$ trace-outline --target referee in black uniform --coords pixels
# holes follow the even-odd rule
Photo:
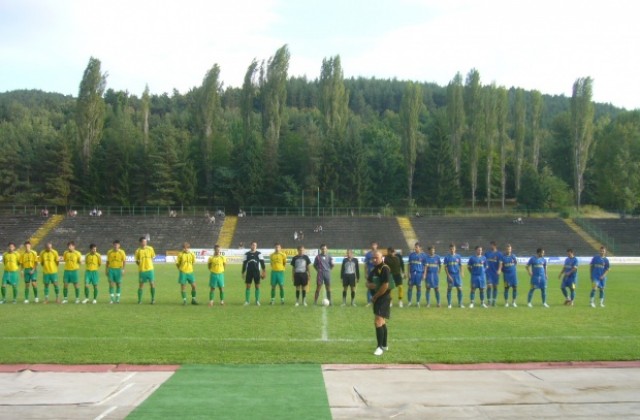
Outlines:
[[[388,350],[387,341],[387,332],[386,319],[390,319],[390,302],[391,304],[389,284],[391,274],[388,266],[384,264],[381,251],[376,251],[373,256],[374,267],[369,274],[367,280],[367,288],[371,290],[373,294],[372,299],[377,341],[377,347],[373,355],[380,356],[383,352]]]

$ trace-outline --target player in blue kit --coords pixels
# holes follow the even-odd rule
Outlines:
[[[509,298],[509,289],[512,288],[512,302],[511,304],[514,308],[517,307],[516,301],[517,295],[517,287],[518,283],[517,274],[517,257],[512,252],[512,248],[511,244],[507,244],[505,248],[505,252],[501,255],[499,272],[502,272],[504,283],[504,291],[505,307],[509,307],[508,296]]]
[[[430,307],[431,288],[433,288],[436,299],[437,307],[440,307],[439,277],[441,269],[441,258],[434,252],[436,251],[434,246],[428,246],[428,254],[426,257],[426,276],[425,280],[426,292],[427,307]]]
[[[575,293],[577,280],[578,260],[575,256],[573,249],[569,248],[567,251],[567,257],[565,260],[564,265],[559,274],[558,278],[562,280],[561,285],[561,290],[565,298],[565,305],[573,306],[575,297]]]
[[[468,265],[468,269],[471,274],[471,283],[470,302],[469,307],[474,308],[475,292],[476,289],[480,289],[480,299],[482,307],[487,308],[485,301],[486,275],[487,263],[486,258],[482,254],[483,250],[481,246],[475,246],[475,254],[469,258]]]
[[[536,256],[531,257],[527,264],[527,271],[531,279],[531,287],[528,296],[528,306],[532,308],[532,299],[535,289],[540,289],[541,291],[543,306],[546,308],[550,307],[546,302],[547,274],[547,265],[546,260],[544,257],[545,252],[543,248],[538,248],[536,252]]]
[[[410,275],[408,283],[408,290],[407,294],[408,300],[408,306],[412,306],[413,287],[416,286],[416,306],[420,307],[421,291],[421,286],[422,282],[425,278],[426,255],[422,251],[420,243],[416,242],[414,246],[414,251],[409,255],[408,259],[409,271]]]
[[[609,259],[606,256],[606,249],[603,245],[599,251],[599,255],[594,256],[591,261],[590,267],[592,286],[590,297],[590,305],[595,308],[595,298],[596,288],[599,290],[600,306],[604,308],[605,287],[606,285],[607,275],[610,269]]]
[[[497,245],[495,241],[490,241],[490,250],[486,251],[484,254],[487,260],[487,267],[486,275],[487,281],[487,298],[489,305],[496,306],[499,282],[499,272],[500,262],[502,254],[498,250]]]
[[[457,288],[457,294],[458,304],[460,308],[464,308],[462,301],[462,261],[460,255],[456,253],[456,245],[452,243],[449,246],[449,254],[444,257],[443,262],[445,268],[445,272],[447,276],[447,300],[449,310],[452,306],[452,289]]]

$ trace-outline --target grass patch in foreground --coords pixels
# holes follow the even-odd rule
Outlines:
[[[498,307],[486,309],[408,308],[400,309],[394,306],[389,327],[389,351],[381,358],[372,357],[375,341],[372,310],[364,307],[364,290],[359,290],[357,296],[360,307],[340,307],[341,293],[334,289],[335,307],[294,307],[294,291],[287,272],[286,305],[268,306],[270,286],[263,290],[261,307],[244,307],[244,285],[239,276],[240,266],[230,266],[227,273],[226,306],[207,307],[208,291],[205,266],[197,266],[200,306],[182,306],[173,265],[157,265],[157,305],[149,305],[149,292],[145,290],[144,304],[136,305],[136,276],[131,272],[126,274],[122,304],[109,306],[106,282],[101,278],[101,293],[98,305],[14,304],[0,305],[2,325],[0,345],[0,363],[54,363],[77,364],[101,363],[254,364],[290,363],[458,363],[548,361],[637,360],[640,356],[640,335],[637,266],[614,266],[607,287],[606,308],[592,308],[587,305],[590,287],[586,277],[586,267],[582,267],[575,307],[565,307],[556,276],[560,267],[550,267],[549,309],[541,308],[539,290],[534,297],[535,308],[526,308],[527,279],[523,269],[520,273],[519,308],[504,308],[501,292]],[[464,303],[468,303],[468,275],[465,279]]]
[[[321,370],[319,365],[264,365],[218,366],[186,365],[182,367],[155,392],[129,415],[127,419],[137,419],[178,418],[185,416],[190,419],[205,418],[227,419],[268,418],[293,419],[332,419]]]

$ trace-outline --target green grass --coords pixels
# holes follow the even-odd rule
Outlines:
[[[375,346],[372,310],[363,306],[364,290],[357,291],[360,307],[293,307],[294,291],[287,272],[287,306],[268,306],[268,288],[264,289],[261,307],[244,307],[244,285],[239,276],[239,266],[230,266],[227,273],[226,306],[207,307],[208,277],[204,266],[197,266],[200,306],[181,306],[174,265],[157,265],[156,272],[158,294],[156,305],[148,305],[149,295],[145,289],[145,305],[136,305],[136,274],[130,271],[125,278],[123,301],[120,305],[109,305],[106,282],[101,278],[99,305],[10,304],[0,305],[0,363],[50,363],[83,364],[94,363],[193,364],[354,363],[448,363],[611,360],[637,360],[640,356],[640,306],[638,300],[638,266],[615,266],[610,276],[607,292],[607,307],[594,309],[588,306],[589,285],[584,272],[578,286],[577,307],[564,307],[556,278],[559,267],[550,267],[549,309],[541,308],[539,291],[534,298],[535,308],[526,308],[526,275],[520,271],[520,308],[461,309],[433,308],[393,308],[389,329],[389,351],[382,358],[374,358],[371,353]],[[339,303],[341,292],[334,292],[334,302]],[[469,295],[465,288],[465,303]]]
[[[245,419],[249,418],[332,419],[320,365],[264,365],[220,366],[192,365],[183,366],[156,391],[130,414],[127,418],[132,420],[137,419],[180,418],[185,416],[190,419]]]

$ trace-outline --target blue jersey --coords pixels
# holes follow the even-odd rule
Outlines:
[[[510,255],[501,255],[502,269],[503,274],[505,281],[515,280],[517,277],[517,259],[516,255],[512,254]]]
[[[373,257],[374,251],[368,251],[365,255],[364,261],[367,275],[372,271],[375,266],[373,262]]]
[[[427,278],[434,279],[438,278],[439,271],[441,267],[441,258],[437,255],[431,256],[426,254],[426,260]]]
[[[455,275],[460,273],[461,269],[461,258],[459,254],[449,254],[443,258],[443,262],[447,271],[449,275]]]
[[[590,265],[591,265],[591,277],[593,281],[599,281],[601,277],[605,275],[605,274],[609,269],[609,261],[607,257],[602,257],[599,255],[597,255],[592,258]]]
[[[502,255],[499,251],[487,251],[485,254],[485,259],[486,257],[488,267],[487,272],[489,274],[493,274],[497,275]]]
[[[575,257],[567,257],[565,260],[563,269],[564,279],[567,281],[575,281],[577,278],[577,273],[578,259]],[[575,271],[571,271],[575,268]]]
[[[471,269],[471,273],[472,277],[485,277],[487,265],[486,257],[482,256],[478,256],[474,255],[474,256],[469,257],[468,265]]]
[[[408,256],[408,261],[410,273],[420,273],[420,274],[424,272],[424,268],[426,264],[426,255],[423,253],[419,253],[413,252]]]
[[[546,259],[542,257],[533,256],[535,257],[531,257],[526,265],[531,267],[532,274],[532,278],[541,279],[546,279]]]

